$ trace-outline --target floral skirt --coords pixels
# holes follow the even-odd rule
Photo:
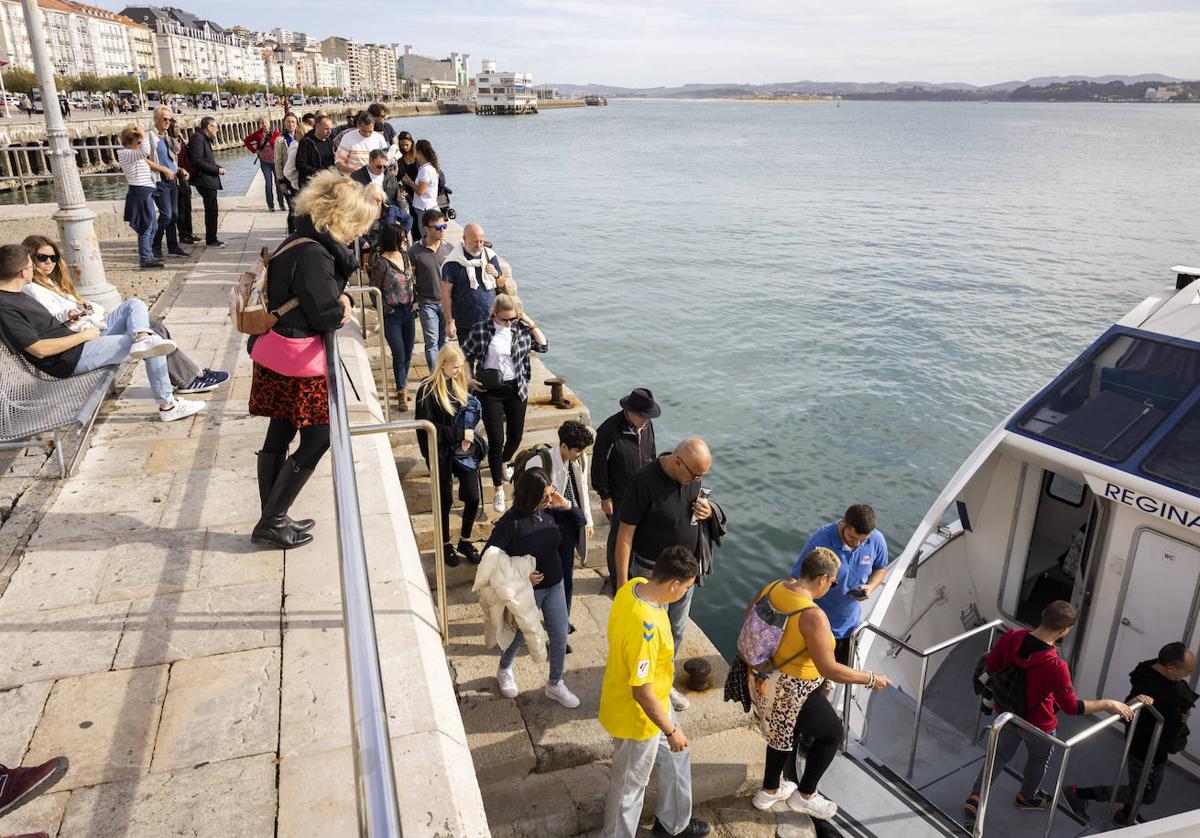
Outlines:
[[[297,428],[329,424],[327,380],[324,376],[304,377],[292,377],[277,373],[259,364],[254,362],[249,408],[250,415],[262,416],[287,421]]]
[[[748,675],[756,719],[770,747],[782,751],[792,751],[796,720],[807,698],[825,682],[823,678],[807,680],[798,679],[777,670],[761,681],[752,669]]]

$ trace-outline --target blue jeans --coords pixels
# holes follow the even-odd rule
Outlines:
[[[153,252],[162,253],[162,242],[165,234],[169,251],[174,252],[179,250],[176,225],[177,207],[179,192],[179,184],[175,181],[168,181],[164,179],[159,181],[154,194],[154,199],[158,209],[157,227],[153,239]]]
[[[138,200],[146,203],[144,211],[147,218],[151,219],[145,230],[138,233],[138,248],[139,262],[143,264],[153,261],[153,244],[158,225],[154,219],[157,217],[157,210],[155,205],[156,191],[147,190],[144,197]],[[134,227],[134,232],[139,232]]]
[[[415,331],[414,314],[410,303],[398,307],[392,313],[385,315],[383,321],[384,335],[391,350],[393,370],[397,391],[401,392],[405,389],[410,368],[415,340]]]
[[[136,335],[141,332],[151,333],[147,308],[140,299],[128,299],[108,315],[106,327],[99,337],[82,344],[82,353],[73,374],[82,374],[103,366],[118,364],[127,359]],[[153,395],[160,405],[169,404],[174,400],[165,355],[144,360]]]
[[[259,159],[260,168],[264,177],[264,185],[266,201],[269,208],[273,211],[275,206],[274,194],[274,190],[276,179],[274,163],[270,164]]]
[[[418,310],[422,331],[428,368],[431,374],[435,366],[437,353],[447,340],[445,317],[440,303],[420,302]]]
[[[553,586],[542,589],[534,589],[533,593],[536,603],[543,613],[546,629],[549,635],[549,683],[556,683],[562,679],[567,642],[568,620],[563,584],[561,581]],[[500,666],[505,669],[510,668],[524,641],[522,633],[518,631],[513,641],[501,656]]]

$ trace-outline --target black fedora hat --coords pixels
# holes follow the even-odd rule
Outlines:
[[[625,409],[651,419],[656,418],[661,415],[661,408],[655,400],[651,391],[645,388],[636,388],[626,397],[620,400],[620,406]]]

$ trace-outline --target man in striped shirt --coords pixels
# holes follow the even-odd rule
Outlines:
[[[346,175],[352,174],[368,164],[371,150],[386,150],[387,146],[382,134],[375,132],[374,118],[367,111],[359,113],[356,122],[356,130],[345,132],[335,153],[335,164],[339,171]]]

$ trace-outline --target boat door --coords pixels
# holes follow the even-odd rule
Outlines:
[[[1183,542],[1144,527],[1137,532],[1127,579],[1127,587],[1118,613],[1103,692],[1104,696],[1125,697],[1129,689],[1128,675],[1140,661],[1154,658],[1162,646],[1171,641],[1188,641],[1194,630],[1200,587],[1200,547]],[[1200,760],[1200,727],[1193,717],[1187,753]]]

